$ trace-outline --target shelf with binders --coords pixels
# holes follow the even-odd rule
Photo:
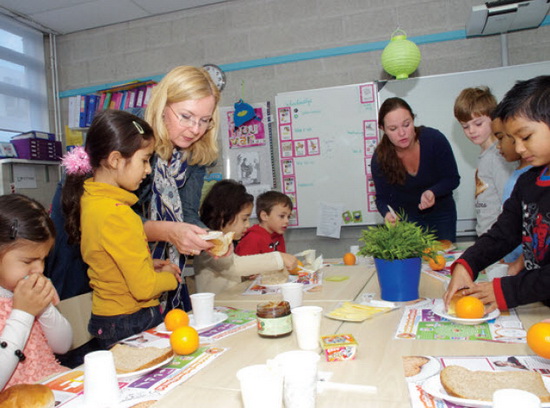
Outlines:
[[[78,131],[86,131],[91,124],[96,112],[107,109],[118,109],[123,110],[131,108],[145,108],[147,105],[156,82],[151,80],[145,81],[135,81],[114,87],[109,88],[90,94],[73,96],[69,97],[68,118],[68,127],[73,130]]]

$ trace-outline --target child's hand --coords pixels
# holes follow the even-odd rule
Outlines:
[[[419,207],[420,210],[424,210],[431,207],[435,204],[435,197],[434,193],[430,190],[425,190],[421,196],[421,199],[418,207]]]
[[[525,269],[524,261],[524,257],[522,253],[516,260],[508,264],[509,265],[508,272],[508,276],[510,276],[517,275],[521,270]]]
[[[173,274],[176,278],[179,283],[183,282],[182,281],[180,268],[175,264],[169,261],[170,260],[153,259],[153,263],[155,271],[158,272],[168,272]]]
[[[473,282],[468,272],[464,266],[457,264],[454,268],[450,282],[446,292],[444,293],[443,298],[446,311],[449,306],[451,299],[457,291],[461,291],[465,294],[466,289],[473,286]]]
[[[485,307],[485,312],[489,313],[498,308],[492,282],[482,282],[480,283],[476,283],[468,289],[464,290],[465,295],[470,295],[478,298],[484,303]]]
[[[281,252],[280,253],[282,257],[285,268],[289,271],[291,271],[297,268],[298,264],[298,259],[294,256],[290,254]]]
[[[32,273],[25,278],[20,280],[14,289],[13,304],[13,308],[24,311],[34,316],[40,315],[51,302],[53,304],[60,301],[52,282],[41,274],[36,273]]]

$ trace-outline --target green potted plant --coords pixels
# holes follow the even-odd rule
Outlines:
[[[381,291],[381,299],[391,301],[407,301],[417,299],[421,268],[422,257],[429,257],[434,258],[440,248],[440,244],[433,233],[427,229],[420,227],[416,223],[408,221],[404,215],[399,214],[400,220],[393,224],[387,222],[381,225],[372,226],[362,231],[362,237],[358,240],[364,243],[357,254],[364,256],[372,256],[374,259]]]

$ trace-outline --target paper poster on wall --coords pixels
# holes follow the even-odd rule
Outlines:
[[[297,227],[317,227],[319,232],[326,236],[339,236],[340,225],[361,225],[378,223],[381,218],[372,204],[374,200],[374,191],[371,187],[370,164],[378,139],[377,112],[377,94],[374,82],[343,86],[292,92],[276,95],[276,110],[279,150],[279,159],[282,189],[295,203],[295,221],[290,225]],[[319,202],[332,203],[335,199],[343,204],[338,217],[338,233],[328,227],[320,217],[326,212],[318,212]]]
[[[260,160],[258,152],[252,152],[242,151],[237,156],[237,167],[238,171],[235,179],[245,185],[256,184],[260,184],[261,180],[260,175]]]
[[[255,146],[262,146],[266,144],[266,133],[263,119],[265,115],[264,110],[260,107],[254,108],[255,117],[242,125],[236,128],[234,124],[234,109],[225,113],[228,127],[229,136],[228,136],[230,148],[241,148]]]
[[[252,186],[268,186],[270,190],[275,187],[273,163],[272,141],[269,102],[251,104],[256,114],[254,118],[235,129],[233,118],[235,107],[220,107],[220,139],[222,148],[223,166],[223,177],[236,180],[247,186],[247,190],[250,194]]]

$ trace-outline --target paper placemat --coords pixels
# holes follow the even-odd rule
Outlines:
[[[225,313],[228,317],[226,320],[211,328],[211,329],[200,332],[200,338],[201,344],[210,343],[240,332],[256,326],[256,312],[248,310],[221,306],[216,306],[215,309],[218,312]],[[169,339],[169,334],[157,332],[155,328],[153,328],[139,335],[129,338],[139,337],[145,334],[151,335],[159,341],[162,339]],[[131,345],[128,340],[123,341]],[[155,344],[156,347],[162,347],[159,345]]]
[[[175,356],[171,363],[140,377],[127,382],[119,381],[122,399],[119,405],[120,408],[129,407],[143,400],[156,400],[176,386],[187,380],[229,349],[220,347],[203,346],[194,353],[186,356]],[[53,390],[56,401],[56,407],[73,408],[84,406],[84,373],[83,368],[65,372],[48,380],[43,383]]]
[[[515,310],[503,311],[495,320],[472,326],[463,325],[451,322],[433,313],[432,307],[442,305],[443,299],[427,299],[426,301],[404,307],[402,316],[396,331],[395,338],[402,339],[429,340],[481,340],[505,343],[526,343],[526,332]]]
[[[439,375],[441,368],[450,365],[457,365],[462,366],[471,370],[490,371],[528,370],[538,372],[546,377],[550,376],[550,361],[536,356],[466,356],[444,357],[418,356],[408,356],[404,357],[404,367],[407,358],[424,358],[430,360],[428,363],[424,364],[419,374],[413,376],[420,381],[412,381],[407,378],[411,404],[411,408],[461,408],[462,406],[440,399],[434,397],[423,390],[422,385],[428,380],[435,375]],[[433,366],[432,361],[435,361],[440,369],[432,370]],[[421,375],[423,370],[426,370],[427,377]]]

